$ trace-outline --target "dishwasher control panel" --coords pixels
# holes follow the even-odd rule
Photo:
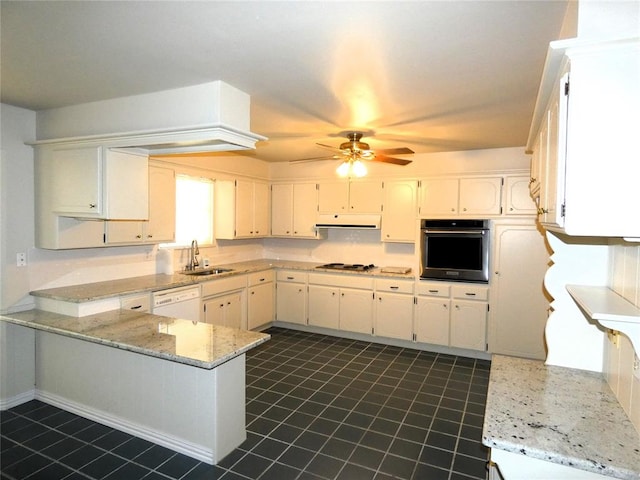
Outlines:
[[[154,293],[153,298],[153,306],[156,307],[185,301],[201,297],[199,288],[189,288],[189,289],[177,291],[174,290],[166,292],[160,292]]]

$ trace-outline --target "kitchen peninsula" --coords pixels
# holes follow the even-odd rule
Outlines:
[[[46,402],[91,419],[149,440],[211,464],[215,464],[246,439],[245,418],[245,353],[268,340],[270,335],[138,312],[112,310],[79,318],[40,310],[30,311],[1,315],[0,319],[19,326],[36,330],[36,396]]]

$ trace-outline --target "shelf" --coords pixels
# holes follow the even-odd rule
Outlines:
[[[567,285],[566,290],[586,315],[608,329],[619,331],[627,335],[633,344],[636,353],[640,352],[640,309],[607,287],[598,286]]]

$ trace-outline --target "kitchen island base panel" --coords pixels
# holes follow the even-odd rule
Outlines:
[[[36,333],[36,398],[82,416],[148,440],[210,464],[216,464],[246,439],[245,414],[245,354],[240,355],[212,369],[205,369],[42,331]]]
[[[524,456],[524,455],[513,453],[493,448],[491,451],[491,461],[496,464],[501,476],[494,478],[508,480],[548,480],[552,479],[573,480],[611,480],[612,476],[606,476],[558,464]]]

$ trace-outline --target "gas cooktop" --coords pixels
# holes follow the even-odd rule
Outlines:
[[[375,268],[374,264],[365,265],[363,264],[354,264],[334,263],[331,263],[318,266],[315,268],[330,269],[338,270],[357,271],[366,271]]]

